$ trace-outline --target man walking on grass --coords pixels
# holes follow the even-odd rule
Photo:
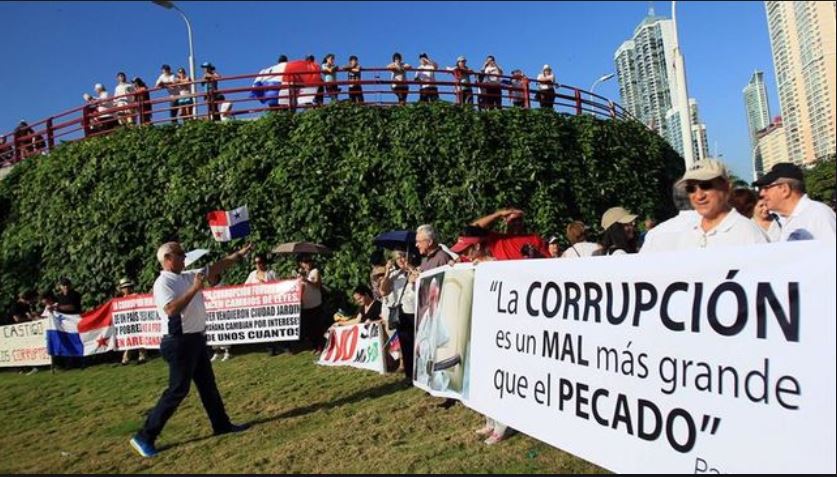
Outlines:
[[[169,366],[169,385],[148,417],[143,427],[130,441],[131,446],[143,457],[152,457],[157,454],[155,441],[166,423],[189,392],[191,381],[195,381],[201,400],[211,422],[215,435],[242,431],[248,428],[247,424],[239,425],[231,423],[216,385],[211,363],[207,352],[205,331],[206,325],[206,314],[202,292],[205,278],[211,284],[217,284],[223,272],[234,264],[241,261],[252,248],[252,244],[247,245],[238,251],[203,269],[185,271],[185,253],[178,242],[167,242],[158,249],[157,254],[162,270],[153,287],[154,304],[166,330],[160,345],[161,354]]]

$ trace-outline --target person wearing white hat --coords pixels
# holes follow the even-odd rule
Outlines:
[[[96,108],[97,112],[95,122],[99,124],[98,129],[100,131],[112,129],[117,123],[115,118],[112,113],[113,104],[105,87],[100,83],[95,83],[94,89],[97,106]]]
[[[736,211],[729,203],[731,184],[726,166],[719,161],[712,159],[705,159],[694,164],[674,186],[684,187],[694,210],[699,214],[699,219],[676,236],[668,238],[673,241],[667,249],[678,250],[769,243],[768,238],[759,226]]]
[[[543,67],[542,72],[537,76],[538,84],[537,98],[541,108],[545,108],[552,109],[554,104],[555,94],[554,86],[555,78],[550,65],[546,64]]]
[[[473,104],[473,93],[471,76],[474,72],[467,66],[467,60],[465,56],[458,56],[456,62],[456,66],[447,70],[453,71],[454,78],[457,84],[456,89],[458,104]]]
[[[118,297],[126,297],[135,294],[135,284],[131,279],[124,277],[119,280],[117,288],[118,292]],[[146,349],[140,348],[138,351],[137,365],[144,364],[147,360],[147,354]],[[129,364],[132,350],[125,350],[122,357],[121,363],[123,366]]]
[[[617,255],[637,252],[635,222],[637,216],[621,206],[609,208],[603,215],[601,219],[601,226],[604,231],[600,241],[601,248],[594,253],[597,255]]]

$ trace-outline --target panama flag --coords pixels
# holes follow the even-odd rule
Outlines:
[[[250,231],[249,217],[247,207],[243,206],[231,211],[212,211],[207,214],[207,218],[214,237],[216,241],[228,241],[232,239],[239,238],[249,235]]]
[[[46,335],[47,353],[52,356],[83,356],[107,352],[115,349],[115,336],[111,312],[111,300],[96,309],[81,315],[64,314],[55,310],[48,316]]]

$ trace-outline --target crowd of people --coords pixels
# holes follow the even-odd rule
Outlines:
[[[500,108],[504,95],[514,107],[528,107],[528,90],[532,90],[541,108],[553,109],[555,103],[557,83],[552,68],[546,64],[533,81],[519,69],[514,69],[507,78],[493,56],[487,56],[481,68],[475,70],[468,67],[468,61],[463,55],[456,58],[455,65],[443,68],[425,52],[418,55],[418,65],[414,67],[404,62],[401,53],[395,52],[386,68],[390,72],[391,89],[399,104],[406,104],[412,85],[417,85],[419,102],[431,102],[439,100],[439,84],[452,82],[457,104],[477,106],[480,110]],[[85,136],[100,134],[120,126],[150,124],[156,101],[152,102],[151,89],[141,77],[134,77],[129,81],[125,72],[117,72],[112,95],[103,83],[95,83],[92,94],[84,92],[81,125]],[[183,67],[179,67],[174,74],[170,65],[164,63],[152,88],[164,89],[167,94],[167,108],[156,108],[160,111],[167,110],[171,122],[185,121],[198,118],[197,108],[201,98],[206,108],[206,118],[217,121],[230,120],[233,116],[233,103],[220,93],[218,83],[222,78],[211,61],[201,64],[203,75],[198,79],[191,78]],[[356,55],[351,55],[344,66],[338,66],[335,55],[329,52],[319,65],[312,54],[304,59],[310,66],[311,73],[305,83],[313,82],[316,92],[310,102],[314,106],[338,102],[341,89],[337,73],[344,73],[347,84],[347,102],[364,103],[363,70]],[[0,137],[0,165],[10,164],[47,150],[47,145],[42,132],[37,132],[23,119],[12,135],[11,141],[5,136]],[[287,108],[295,111],[300,83],[288,80],[284,88],[292,90]],[[452,80],[437,80],[437,72],[444,72],[450,75]],[[288,57],[280,54],[277,64],[288,63]],[[260,97],[263,91],[253,91],[251,97]],[[193,87],[202,89],[201,93],[193,92]]]

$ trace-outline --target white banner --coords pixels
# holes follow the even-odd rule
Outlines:
[[[342,326],[332,326],[328,331],[328,338],[324,349],[317,364],[329,366],[348,366],[375,371],[383,374],[386,370],[383,349],[385,340],[382,325],[376,322],[365,322],[367,323]]]
[[[300,289],[298,280],[284,280],[269,283],[249,284],[204,289],[207,343],[214,346],[298,340],[300,317]],[[162,322],[157,314],[152,295],[148,294],[137,295],[114,299],[112,305],[112,319],[116,334],[117,350],[138,348],[158,349],[162,334]]]
[[[477,267],[474,291],[469,406],[527,434],[614,471],[630,473],[835,473],[835,429],[837,344],[835,338],[835,248],[816,242],[794,242],[745,247],[641,255],[483,263]]]
[[[153,302],[153,296],[149,294],[143,294],[113,299],[111,311],[113,324],[116,334],[116,347],[120,350],[141,349],[159,349],[162,332],[162,325]]]
[[[417,307],[415,330],[413,382],[415,386],[428,392],[434,396],[467,399],[469,393],[467,375],[469,347],[472,297],[474,280],[474,269],[472,265],[458,265],[454,267],[440,267],[421,274],[418,283]]]
[[[204,296],[207,315],[207,344],[212,345],[230,345],[252,343],[299,340],[301,301],[301,288],[298,280],[283,280],[269,283],[251,284],[204,289]]]
[[[46,347],[45,334],[46,319],[3,326],[0,326],[0,367],[44,366],[51,363]]]

